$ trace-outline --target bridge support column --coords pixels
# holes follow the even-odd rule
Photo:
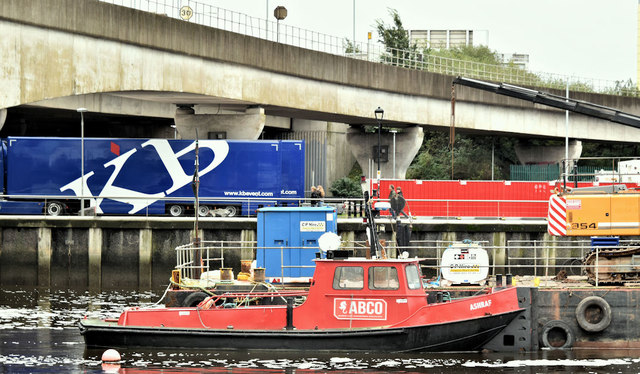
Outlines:
[[[561,163],[565,156],[565,146],[535,146],[518,144],[515,148],[516,155],[521,164],[552,164]],[[569,142],[569,160],[579,159],[582,151],[582,142],[578,140],[574,140]]]
[[[381,158],[380,166],[382,178],[393,178],[404,179],[408,168],[420,148],[423,141],[423,131],[421,127],[416,126],[408,128],[401,132],[395,133],[395,175],[394,172],[394,134],[387,132],[382,133],[380,144],[382,150],[386,147],[388,154],[385,161]],[[355,128],[350,128],[347,134],[347,140],[355,157],[367,178],[375,178],[377,169],[377,155],[376,151],[378,144],[378,133],[367,133]]]
[[[183,106],[178,108],[174,117],[176,128],[181,139],[195,139],[196,135],[196,129],[198,129],[198,135],[200,139],[209,139],[209,133],[216,133],[210,138],[217,139],[246,139],[253,140],[258,139],[264,127],[266,118],[263,108],[250,108],[243,114],[196,114],[192,108]]]

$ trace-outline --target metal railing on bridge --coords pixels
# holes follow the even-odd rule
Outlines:
[[[85,216],[112,215],[160,216],[164,215],[194,217],[194,197],[154,197],[128,196],[108,196],[37,195],[6,195],[0,194],[0,215],[46,215],[51,216],[74,215],[80,215],[80,201],[84,200],[85,208],[83,212]],[[363,199],[351,198],[309,198],[238,197],[218,196],[203,196],[199,198],[200,212],[200,217],[229,217],[254,216],[257,209],[264,207],[280,206],[303,207],[322,205],[334,207],[338,215],[346,217],[362,217],[364,204]],[[108,208],[103,206],[104,212],[100,212],[98,205],[107,203]],[[173,211],[172,206],[181,206],[179,212]],[[114,211],[114,203],[118,207]]]
[[[360,42],[267,20],[191,0],[187,1],[175,0],[99,0],[104,2],[162,15],[198,24],[303,48],[357,59],[455,76],[461,75],[466,77],[536,87],[541,87],[565,90],[567,83],[571,91],[600,93],[627,96],[640,96],[640,92],[631,81],[616,81],[531,71],[507,64],[499,65],[489,64],[438,56],[418,50],[405,50],[389,48],[377,42]]]
[[[80,208],[80,196],[0,195],[0,215],[43,215],[52,216],[73,215],[96,216],[104,215],[139,216],[155,216],[194,217],[194,199],[185,197],[172,197],[154,198],[135,196],[84,196],[85,208],[81,215]],[[469,199],[406,199],[405,212],[413,218],[431,219],[438,218],[456,219],[469,218],[492,218],[497,219],[512,218],[545,219],[547,215],[548,200]],[[257,209],[276,206],[305,207],[320,205],[332,206],[340,218],[364,217],[364,202],[362,198],[242,198],[220,197],[200,197],[199,201],[200,217],[242,217],[255,216]],[[392,217],[388,210],[375,210],[373,215],[379,215],[381,220]],[[23,211],[10,211],[11,203],[27,204]],[[133,202],[141,200],[143,208],[134,209]],[[109,207],[102,206],[101,210],[96,204],[105,204]],[[173,210],[175,206],[181,207],[178,212]],[[381,199],[384,203],[389,200]]]

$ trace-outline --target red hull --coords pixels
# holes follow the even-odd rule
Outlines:
[[[230,348],[246,348],[279,341],[282,347],[296,347],[295,341],[299,341],[302,349],[312,349],[314,341],[327,349],[339,348],[343,339],[355,341],[350,347],[370,347],[372,339],[388,340],[389,348],[395,351],[420,350],[471,349],[496,335],[521,311],[516,287],[488,291],[484,294],[447,302],[429,304],[422,283],[418,260],[380,260],[348,259],[344,260],[316,260],[316,272],[306,300],[298,306],[268,305],[239,306],[232,308],[132,308],[125,310],[117,321],[81,320],[80,326],[88,345],[102,346],[109,342],[116,345],[152,345],[165,344],[162,337],[171,337],[168,341],[189,346],[189,335],[194,338],[193,346],[218,347],[210,337],[226,336],[236,343],[227,342]],[[255,341],[247,341],[246,336],[253,336]],[[237,294],[228,297],[238,300]]]
[[[427,304],[424,292],[417,294],[364,294],[352,297],[347,294],[327,294],[318,299],[309,296],[308,300],[300,306],[293,308],[293,326],[299,330],[366,328],[385,326],[391,328],[451,323],[519,310],[516,292],[516,288],[507,288],[486,294],[443,303]],[[151,309],[131,308],[124,311],[117,322],[121,326],[137,326],[198,329],[271,330],[277,331],[286,327],[287,308],[284,304],[273,306],[253,306],[227,309],[217,308],[207,310],[196,308],[169,308]],[[335,301],[349,300],[356,305],[350,308],[365,312],[352,318],[337,316],[334,309]],[[380,313],[376,315],[376,309],[387,314]]]

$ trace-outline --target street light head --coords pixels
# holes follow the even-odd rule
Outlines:
[[[78,107],[77,112],[82,113],[89,111],[86,109],[88,108],[84,108],[83,106],[83,108],[79,108]]]
[[[378,107],[374,112],[375,113],[375,117],[377,120],[381,120],[382,119],[384,114],[384,110],[382,108]]]
[[[280,20],[284,20],[287,16],[288,14],[287,9],[283,6],[277,6],[274,11],[274,16],[278,21]]]

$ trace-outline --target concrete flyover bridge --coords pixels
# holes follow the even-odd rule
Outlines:
[[[197,127],[201,137],[223,134],[228,138],[256,139],[267,128],[288,132],[314,132],[321,129],[327,138],[336,138],[326,155],[328,168],[334,175],[344,175],[351,166],[354,155],[365,171],[369,161],[375,159],[373,150],[378,140],[376,134],[362,132],[362,125],[377,125],[373,110],[380,106],[384,109],[384,126],[398,127],[395,177],[402,177],[422,142],[422,128],[445,128],[451,124],[451,76],[408,69],[311,50],[200,25],[152,13],[95,1],[57,0],[3,0],[0,4],[0,85],[0,123],[5,121],[8,109],[26,105],[70,109],[85,107],[94,112],[173,118],[182,137],[193,138]],[[565,117],[562,111],[467,88],[457,88],[456,128],[462,130],[532,137],[565,138]],[[569,138],[629,142],[639,138],[640,130],[596,119],[572,115]],[[572,92],[572,97],[640,114],[639,100],[634,98]],[[383,177],[392,176],[391,156],[382,166]],[[380,142],[392,149],[392,137],[386,134]]]

